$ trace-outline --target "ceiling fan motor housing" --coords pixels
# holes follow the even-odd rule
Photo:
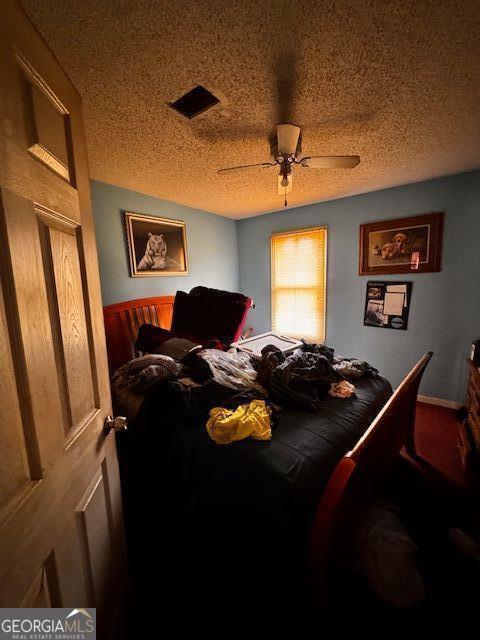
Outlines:
[[[280,168],[280,174],[285,177],[288,177],[292,170],[292,166],[294,162],[294,158],[295,157],[292,156],[288,157],[283,157],[283,158],[279,164]]]
[[[289,154],[282,154],[279,150],[278,141],[276,135],[270,139],[270,153],[273,159],[278,162],[280,159],[280,161],[284,158],[289,157]],[[299,157],[302,152],[302,139],[300,134],[298,141],[296,149],[294,154],[290,154],[294,157]]]

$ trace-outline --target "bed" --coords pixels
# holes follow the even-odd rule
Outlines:
[[[211,573],[213,565],[229,575],[243,575],[247,582],[253,571],[257,582],[265,581],[265,590],[272,594],[281,584],[300,597],[311,529],[317,505],[328,480],[342,456],[354,447],[392,393],[389,382],[380,376],[373,378],[367,377],[357,381],[355,397],[345,399],[328,397],[319,413],[284,408],[279,414],[271,442],[260,442],[248,439],[226,446],[218,446],[210,439],[202,422],[187,419],[165,406],[163,397],[151,396],[143,402],[138,418],[127,433],[118,438],[119,455],[131,544],[137,557],[137,566],[152,563],[152,549],[159,549],[159,528],[166,537],[166,548],[176,547],[183,559],[188,555],[188,566],[202,558],[202,571]],[[110,371],[135,355],[134,342],[139,326],[145,321],[169,330],[172,317],[173,295],[131,301],[104,308]]]

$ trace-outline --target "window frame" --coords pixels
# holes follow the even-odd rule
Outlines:
[[[272,330],[273,332],[274,306],[274,284],[273,280],[274,276],[274,242],[277,237],[307,233],[318,231],[323,231],[325,235],[325,242],[323,278],[323,286],[324,334],[323,339],[319,338],[318,343],[325,343],[327,338],[327,309],[328,297],[327,286],[328,278],[327,274],[328,264],[328,229],[327,225],[316,225],[318,226],[296,229],[291,229],[287,231],[275,232],[271,234],[270,239],[270,317]],[[295,339],[298,336],[290,336]]]

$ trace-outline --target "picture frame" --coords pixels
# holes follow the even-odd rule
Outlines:
[[[125,220],[128,251],[131,277],[173,276],[188,275],[187,243],[186,234],[186,223],[182,221],[131,212],[125,212]]]
[[[441,259],[444,212],[438,212],[360,225],[359,246],[359,275],[397,274],[414,273],[437,272],[441,270]]]

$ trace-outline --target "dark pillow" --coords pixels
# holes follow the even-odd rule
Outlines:
[[[167,340],[175,336],[175,334],[167,330],[151,324],[142,324],[139,328],[138,335],[135,344],[136,350],[145,353],[152,353]]]
[[[198,344],[202,344],[204,348],[224,350],[228,349],[228,345],[222,343],[216,339],[205,339],[199,338],[190,334],[179,334],[159,327],[155,325],[145,323],[139,327],[137,339],[135,343],[135,347],[138,352],[149,353],[158,353],[159,348],[168,340],[177,337],[186,339]]]
[[[221,291],[204,287],[196,287],[188,294],[179,290],[176,294],[173,311],[172,330],[178,335],[183,334],[194,335],[203,340],[216,339],[227,345],[238,339],[251,303],[250,299],[241,294]]]

